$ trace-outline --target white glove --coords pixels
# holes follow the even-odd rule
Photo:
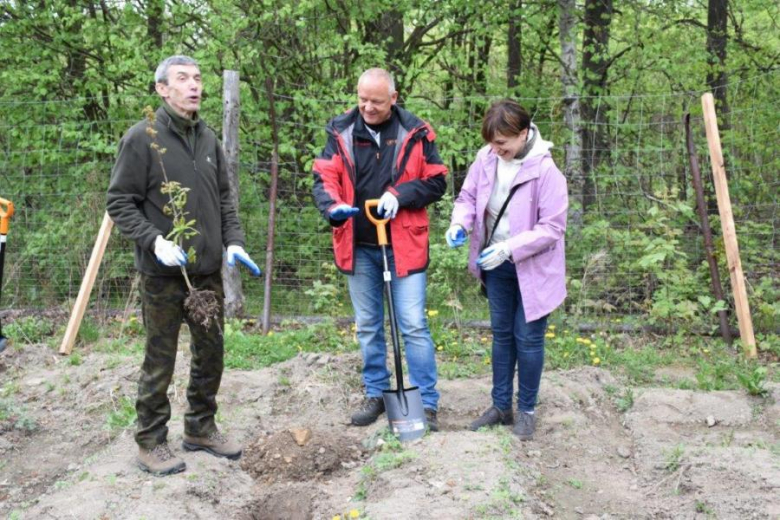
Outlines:
[[[236,245],[231,245],[227,247],[226,257],[228,266],[234,267],[237,260],[246,266],[254,276],[260,276],[262,273],[260,269],[251,259],[242,246]]]
[[[486,271],[494,269],[499,266],[507,260],[512,258],[510,248],[506,242],[500,242],[483,250],[477,260],[477,264],[482,270]]]
[[[455,224],[450,227],[447,231],[445,235],[446,241],[449,247],[453,248],[461,246],[465,243],[467,238],[466,233],[463,227],[459,224]]]
[[[173,267],[186,265],[188,260],[185,252],[177,245],[171,241],[165,239],[162,235],[157,235],[154,245],[154,253],[156,256],[158,261],[164,265]]]
[[[384,218],[394,219],[399,209],[399,203],[397,197],[387,190],[382,196],[377,207],[377,213]]]

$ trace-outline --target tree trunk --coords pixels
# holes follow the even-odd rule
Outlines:
[[[572,196],[572,210],[569,215],[569,219],[576,230],[582,226],[583,190],[583,179],[581,169],[581,138],[579,130],[580,122],[580,103],[578,91],[577,73],[576,32],[576,5],[575,0],[558,0],[559,16],[559,35],[561,47],[561,55],[562,67],[561,78],[564,96],[564,121],[570,138],[565,145],[565,157],[564,174],[568,179]]]
[[[507,67],[507,85],[508,89],[512,89],[518,86],[519,82],[519,77],[522,70],[522,27],[520,18],[520,14],[522,10],[522,0],[516,0],[509,13],[508,32],[508,40],[507,44],[508,48]]]
[[[718,111],[723,118],[720,127],[724,129],[728,128],[728,117],[729,109],[727,96],[728,78],[726,71],[727,43],[728,0],[709,0],[708,5],[707,36],[708,67],[707,78],[707,84],[715,98]]]
[[[403,75],[406,69],[403,62],[404,32],[404,23],[403,14],[395,10],[384,12],[378,20],[367,24],[367,34],[371,37],[371,41],[381,47],[386,52],[386,62],[388,71],[393,75],[396,84],[396,88],[399,92],[404,92],[404,85],[405,81]]]
[[[613,11],[613,0],[585,0],[583,47],[583,97],[581,101],[582,117],[582,144],[583,148],[582,165],[583,189],[582,200],[584,212],[595,203],[595,171],[603,156],[607,155],[609,145],[604,132],[607,106],[602,102],[605,98],[609,64],[608,56],[609,52],[610,28]]]

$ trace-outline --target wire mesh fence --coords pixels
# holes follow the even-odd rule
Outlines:
[[[651,324],[672,330],[681,323],[692,323],[711,330],[717,322],[711,311],[719,306],[710,296],[709,278],[691,184],[683,117],[689,111],[703,175],[711,178],[698,93],[605,96],[584,100],[601,115],[589,128],[598,138],[581,152],[591,166],[586,194],[570,183],[571,201],[587,200],[581,219],[567,231],[567,267],[569,296],[563,312],[587,321]],[[118,140],[125,130],[140,119],[143,105],[158,103],[153,96],[121,96],[30,103],[17,99],[0,103],[0,196],[14,201],[17,211],[10,226],[1,304],[6,309],[68,307],[77,293],[105,207],[105,194]],[[288,96],[279,85],[274,99],[280,142],[279,181],[271,300],[273,316],[351,315],[345,280],[333,267],[328,225],[316,211],[311,198],[311,163],[325,142],[325,121],[351,106],[353,98],[339,94],[332,98]],[[775,330],[779,318],[778,181],[779,176],[777,72],[733,82],[730,86],[730,114],[721,122],[723,145],[743,263],[757,331]],[[465,98],[404,98],[405,107],[433,124],[441,156],[450,169],[447,196],[429,210],[431,218],[431,256],[428,307],[460,319],[484,319],[488,308],[479,299],[476,282],[466,272],[466,250],[450,250],[443,241],[452,203],[482,142],[479,133],[481,117],[493,97],[481,96]],[[268,206],[272,149],[265,94],[243,84],[240,147],[240,215],[247,237],[247,250],[261,266],[266,252]],[[90,302],[98,311],[136,306],[131,244],[115,231],[108,246]],[[563,144],[571,137],[563,122],[561,98],[529,98],[518,100],[529,109],[543,137],[557,144],[551,153],[563,170]],[[728,277],[712,183],[706,180],[711,225],[714,229],[722,274],[728,292]],[[243,284],[249,315],[259,315],[263,299],[263,284],[246,276]],[[201,116],[215,129],[221,125],[221,102],[213,96],[205,101]],[[97,102],[109,108],[100,119],[85,120],[86,107]]]

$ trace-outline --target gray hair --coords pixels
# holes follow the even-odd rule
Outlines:
[[[163,60],[158,66],[155,72],[155,83],[163,83],[167,84],[168,80],[168,71],[171,65],[191,65],[199,67],[198,63],[192,58],[182,55],[174,55]]]
[[[396,92],[395,87],[395,83],[390,73],[384,69],[380,68],[371,68],[364,71],[361,75],[358,81],[358,85],[363,82],[363,80],[370,77],[371,78],[383,79],[387,82],[389,86],[389,90],[388,94],[392,96]]]

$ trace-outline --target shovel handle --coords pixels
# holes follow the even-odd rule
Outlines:
[[[6,235],[8,232],[10,218],[14,215],[14,206],[12,202],[6,199],[0,198],[0,234]]]
[[[371,199],[365,201],[365,209],[368,220],[374,224],[377,228],[378,245],[388,245],[386,229],[385,225],[391,219],[378,219],[373,216],[371,209],[377,207],[379,203],[379,199]]]

